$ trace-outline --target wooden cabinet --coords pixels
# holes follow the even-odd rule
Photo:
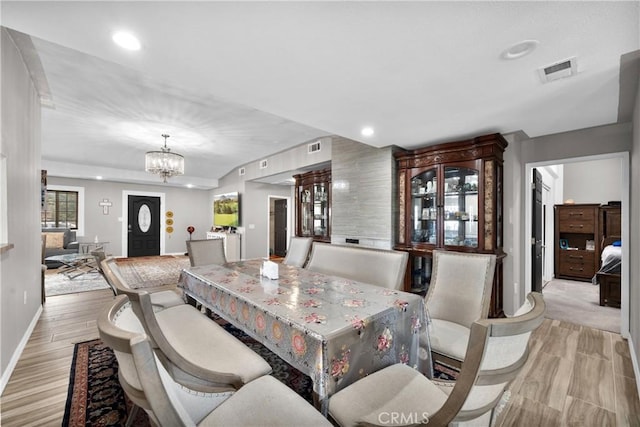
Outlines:
[[[569,205],[555,205],[555,232],[556,236],[555,259],[555,274],[556,278],[590,281],[598,269],[599,265],[600,242],[598,241],[599,219],[599,204],[573,204]]]
[[[395,249],[410,252],[410,258],[405,281],[405,291],[426,293],[431,275],[431,254],[434,249],[493,254],[498,255],[490,313],[490,317],[502,316],[502,260],[505,255],[503,251],[503,154],[508,142],[499,134],[491,134],[467,140],[440,144],[414,150],[395,153],[398,169],[398,194],[399,206],[398,237]]]
[[[331,242],[331,169],[323,169],[325,170],[313,171],[302,174],[294,175],[296,192],[296,236],[305,237],[313,237],[314,241]]]

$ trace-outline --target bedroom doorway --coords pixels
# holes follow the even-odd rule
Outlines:
[[[628,328],[628,248],[623,248],[623,266],[621,286],[622,303],[620,308],[599,305],[599,286],[593,285],[590,281],[562,280],[555,278],[554,263],[554,251],[559,242],[555,242],[554,221],[554,204],[562,204],[568,199],[573,199],[577,203],[589,203],[606,204],[612,201],[622,201],[622,240],[628,240],[629,231],[628,220],[629,184],[628,180],[629,162],[628,153],[612,153],[612,154],[551,161],[526,165],[526,176],[533,182],[533,168],[542,171],[544,190],[542,216],[544,233],[543,242],[543,293],[548,306],[548,317],[573,323],[583,324],[590,327],[625,334]],[[531,289],[533,280],[533,245],[527,245],[525,260],[525,277],[528,281],[525,289]],[[531,230],[533,226],[533,200],[529,196],[525,201],[525,229]]]

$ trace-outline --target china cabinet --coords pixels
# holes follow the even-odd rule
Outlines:
[[[331,227],[331,169],[322,169],[324,170],[313,171],[302,174],[294,175],[296,192],[296,236],[307,237],[313,237],[314,241],[327,242],[331,241],[330,227]]]
[[[398,239],[394,249],[408,251],[410,255],[405,282],[405,290],[413,292],[426,293],[430,281],[431,269],[431,254],[434,249],[496,254],[498,258],[495,275],[490,313],[492,317],[502,316],[502,260],[505,255],[502,249],[503,231],[503,154],[508,142],[499,134],[490,134],[467,140],[440,144],[409,151],[402,151],[395,153],[398,169],[398,196],[399,204]]]

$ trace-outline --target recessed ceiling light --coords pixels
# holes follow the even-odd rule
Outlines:
[[[187,186],[185,187],[189,188],[193,188],[193,184],[189,184],[191,183],[185,185]]]
[[[501,53],[501,59],[511,60],[520,58],[532,52],[536,48],[540,41],[534,40],[524,40],[513,45]]]
[[[97,181],[98,180],[102,180],[104,178],[101,176],[96,176]]]
[[[369,137],[374,135],[374,129],[370,127],[365,127],[361,130],[361,134],[366,137]]]
[[[118,45],[123,48],[129,50],[139,50],[141,47],[140,41],[136,37],[130,33],[121,31],[122,32],[116,32],[112,37],[113,41]]]

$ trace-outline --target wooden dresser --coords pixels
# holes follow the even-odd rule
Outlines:
[[[600,243],[598,238],[599,234],[599,204],[566,204],[555,206],[555,233],[556,237],[555,258],[555,276],[558,278],[575,280],[590,281],[598,270],[599,266]]]

